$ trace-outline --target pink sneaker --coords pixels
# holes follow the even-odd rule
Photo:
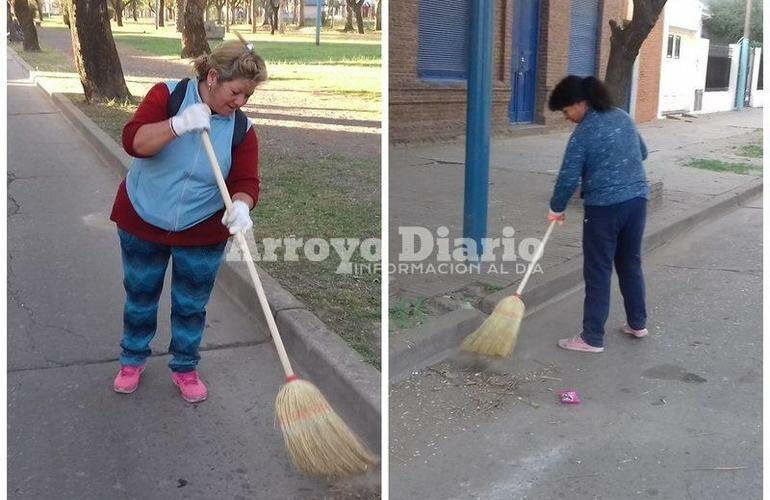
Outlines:
[[[570,338],[558,340],[559,347],[569,350],[592,353],[600,353],[604,351],[604,347],[595,347],[591,346],[584,341],[580,335]]]
[[[113,386],[114,392],[129,394],[134,392],[138,387],[141,374],[144,369],[144,365],[139,366],[121,365],[119,372],[114,380]]]
[[[637,338],[642,338],[648,336],[648,331],[646,328],[639,330],[635,330],[630,327],[626,324],[621,327],[620,331],[626,334],[631,335]]]
[[[198,377],[197,370],[194,370],[186,372],[172,372],[172,380],[176,386],[180,389],[182,398],[189,403],[194,403],[204,401],[207,397],[207,390],[204,384]]]

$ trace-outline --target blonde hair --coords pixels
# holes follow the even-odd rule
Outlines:
[[[242,78],[258,84],[267,80],[267,72],[264,60],[253,51],[252,44],[248,43],[236,32],[239,41],[234,40],[223,42],[210,54],[201,55],[193,61],[193,67],[199,79],[205,79],[211,69],[216,70],[220,81],[229,81]]]

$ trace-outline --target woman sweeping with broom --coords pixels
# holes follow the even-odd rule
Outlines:
[[[521,295],[535,264],[542,256],[545,244],[555,225],[564,223],[564,210],[581,181],[585,208],[583,236],[585,294],[583,332],[575,337],[559,340],[558,345],[564,349],[594,353],[603,352],[604,325],[608,316],[612,267],[614,263],[618,273],[628,321],[620,330],[639,339],[647,335],[643,276],[641,266],[641,247],[649,192],[642,163],[647,155],[646,147],[630,117],[622,110],[612,107],[607,90],[599,81],[592,77],[568,76],[555,87],[550,97],[549,106],[552,111],[561,110],[568,121],[578,124],[570,138],[556,183],[547,218],[548,228],[516,292],[500,301],[490,315],[477,330],[466,337],[461,346],[464,350],[491,356],[509,357],[513,351],[526,308]]]
[[[547,221],[563,223],[565,207],[580,183],[584,206],[583,240],[585,295],[582,333],[574,337],[559,340],[558,345],[565,349],[598,354],[604,350],[604,327],[609,313],[611,276],[614,263],[624,301],[627,322],[620,331],[637,338],[647,336],[646,322],[645,286],[641,263],[641,250],[649,191],[642,161],[648,156],[646,146],[629,115],[611,104],[608,92],[602,83],[593,77],[568,76],[555,87],[549,99],[549,109],[562,112],[566,119],[577,124],[569,140],[562,165],[554,189]]]
[[[118,227],[123,262],[126,297],[120,369],[112,386],[117,393],[132,393],[137,389],[156,329],[158,302],[168,261],[172,259],[170,364],[172,380],[186,402],[204,401],[209,393],[197,374],[198,352],[205,324],[205,310],[229,236],[234,235],[243,253],[287,378],[276,399],[276,416],[293,463],[304,473],[332,477],[365,472],[378,461],[362,444],[339,417],[314,385],[298,378],[292,370],[243,234],[253,225],[249,213],[259,195],[257,136],[241,110],[259,84],[268,78],[264,62],[236,32],[240,41],[226,42],[194,62],[197,78],[158,84],[151,89],[122,133],[125,150],[135,158],[128,174],[118,189],[111,217]]]
[[[126,179],[119,185],[111,216],[118,228],[122,257],[126,297],[119,371],[112,386],[117,393],[132,393],[137,389],[156,329],[158,303],[168,262],[172,259],[170,368],[173,383],[177,385],[184,400],[191,403],[204,401],[209,393],[198,375],[199,349],[204,329],[207,303],[230,235],[250,228],[252,224],[249,212],[255,205],[259,193],[257,136],[240,109],[267,75],[264,61],[241,43],[235,41],[222,43],[213,53],[199,57],[194,63],[197,78],[154,85],[123,130],[123,147],[134,159]],[[227,182],[235,209],[225,216],[223,203],[202,148],[200,133],[209,130],[217,153],[226,167]]]

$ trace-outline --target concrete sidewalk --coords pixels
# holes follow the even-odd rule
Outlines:
[[[762,108],[708,115],[686,120],[662,120],[639,126],[651,154],[645,163],[650,183],[662,182],[663,190],[657,205],[649,211],[646,235],[656,237],[646,243],[648,247],[658,245],[705,217],[715,215],[721,208],[734,205],[735,197],[743,199],[762,191],[761,174],[745,175],[707,171],[684,166],[692,159],[713,159],[754,165],[761,169],[762,160],[736,156],[736,147],[761,141]],[[465,272],[461,266],[446,274],[423,266],[423,272],[395,272],[390,274],[390,301],[426,299],[432,317],[423,327],[390,334],[391,379],[440,357],[485,318],[481,311],[489,313],[498,299],[512,293],[522,276],[524,265],[500,261],[499,255],[494,267],[482,266],[481,272]],[[399,226],[423,226],[435,237],[440,226],[447,227],[449,240],[462,236],[464,168],[464,141],[447,144],[425,144],[390,147],[390,233],[389,246],[391,269],[398,265],[403,245]],[[515,248],[524,238],[541,238],[546,228],[545,216],[569,132],[559,132],[538,136],[493,138],[491,145],[488,238],[500,238],[504,227],[514,228]],[[581,234],[582,204],[574,199],[567,210],[567,223],[556,228],[540,263],[543,272],[534,274],[525,292],[526,303],[532,309],[581,282]],[[422,264],[437,264],[436,251]]]

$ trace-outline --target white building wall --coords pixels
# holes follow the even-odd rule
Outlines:
[[[762,54],[762,49],[760,48],[753,49],[754,55],[754,66],[752,74],[750,101],[750,107],[763,107],[763,90],[757,89],[759,74],[759,67]]]
[[[674,111],[685,111],[690,113],[693,109],[696,89],[704,89],[705,81],[705,68],[701,68],[702,45],[701,38],[702,17],[703,5],[699,0],[669,0],[665,7],[659,97],[659,116]],[[679,58],[667,56],[669,35],[680,36],[680,53]]]
[[[696,32],[697,37],[700,38],[702,23],[703,4],[698,0],[669,0],[665,6],[665,23],[670,27],[674,27],[685,30]]]
[[[737,81],[739,56],[739,46],[736,44],[730,44],[731,62],[729,82],[729,89],[726,91],[720,91],[704,92],[702,113],[712,112],[727,111],[734,109],[735,97],[737,88]]]

